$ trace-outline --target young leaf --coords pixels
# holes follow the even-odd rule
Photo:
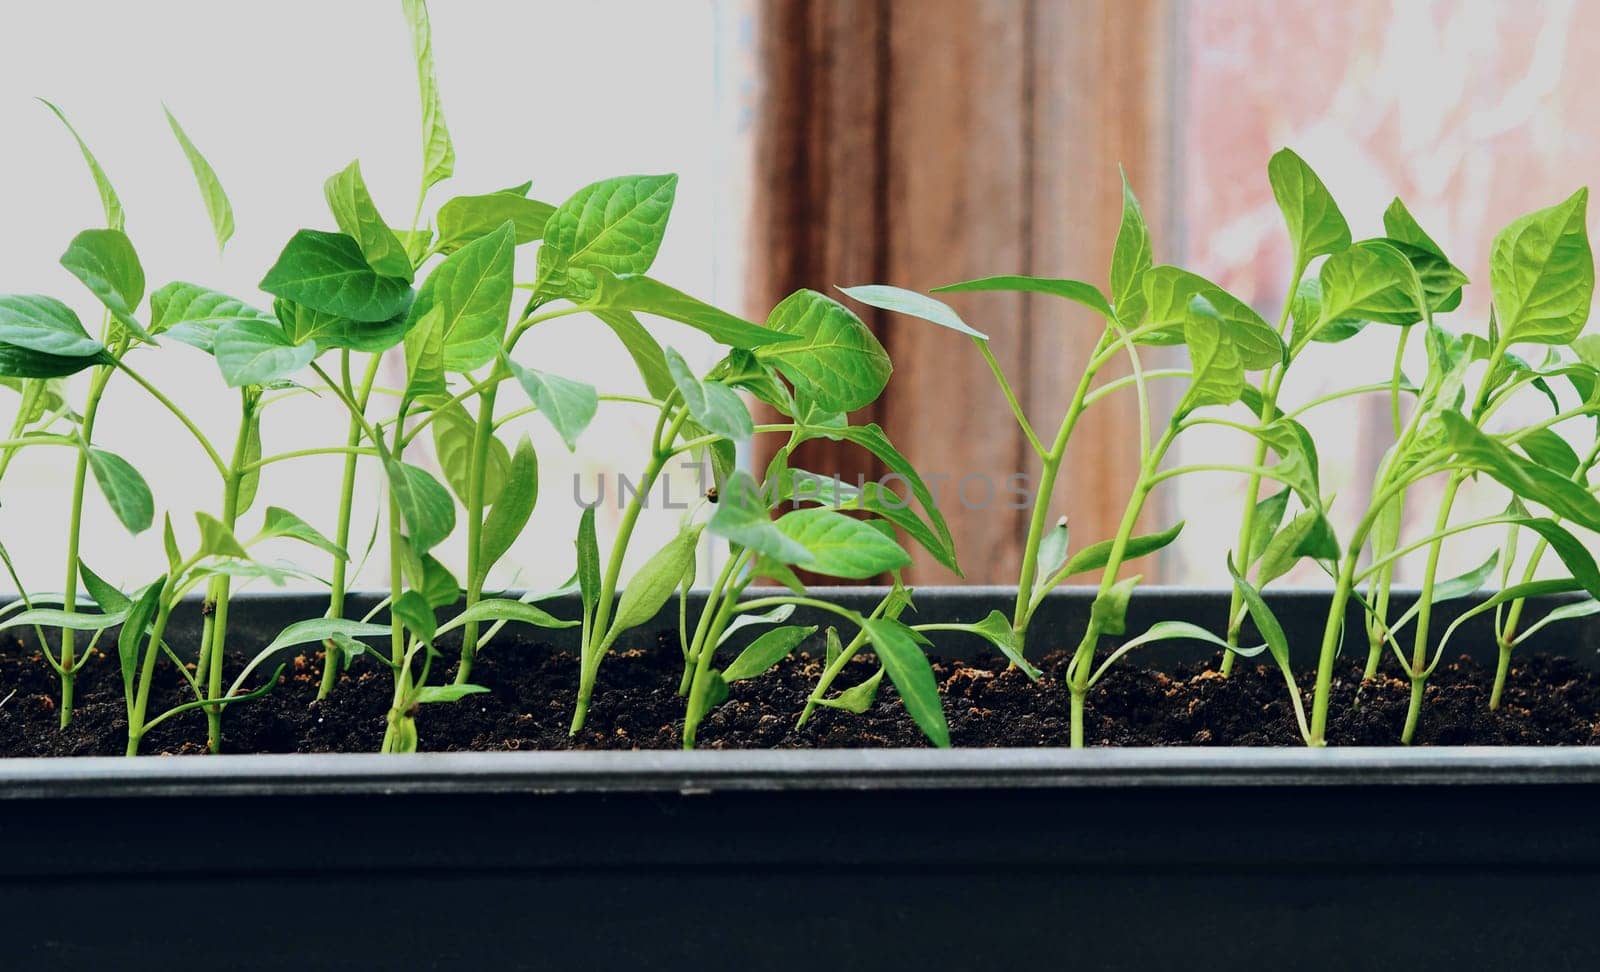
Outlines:
[[[634,362],[648,393],[656,399],[664,399],[675,386],[666,366],[664,352],[659,344],[632,312],[624,310],[595,311],[595,316],[612,330]],[[755,331],[764,330],[752,324],[750,328]]]
[[[70,357],[47,354],[6,344],[0,344],[0,377],[15,379],[47,379],[64,377],[95,365],[108,365],[112,363],[109,354],[102,351],[92,356]]]
[[[819,705],[857,714],[862,714],[869,710],[874,703],[886,669],[881,665],[874,674],[866,680],[841,692],[836,697],[817,699]],[[835,632],[834,641],[838,640]]]
[[[481,571],[485,574],[505,555],[524,528],[537,502],[539,485],[537,457],[530,439],[524,436],[511,458],[505,484],[486,517],[480,539],[481,553],[479,560]]]
[[[438,464],[450,488],[463,503],[467,503],[469,480],[475,461],[473,453],[477,423],[460,403],[454,403],[437,410],[431,425]],[[487,450],[482,470],[482,501],[485,506],[492,505],[501,493],[510,471],[511,459],[506,446],[490,432],[487,441]]]
[[[381,275],[368,266],[357,242],[345,234],[301,229],[292,237],[259,285],[266,292],[312,309],[358,322],[385,322],[406,310],[411,300],[411,291],[406,279]]]
[[[236,321],[250,321],[267,324],[275,323],[275,316],[227,295],[189,283],[174,281],[151,293],[151,322],[148,330],[155,335],[168,334],[174,339],[209,353],[213,353],[215,336],[219,328]]]
[[[203,556],[218,556],[248,559],[250,555],[227,526],[215,518],[203,512],[194,513],[200,532],[200,544],[198,553]]]
[[[687,325],[701,331],[720,344],[735,348],[749,349],[799,343],[796,336],[754,324],[643,275],[617,275],[601,267],[588,271],[594,282],[593,290],[576,301],[605,321],[622,338],[626,324],[620,325],[613,319],[622,314],[647,313]],[[640,363],[640,350],[636,342],[623,337],[636,363]]]
[[[69,307],[50,297],[38,295],[0,295],[0,342],[21,349],[59,358],[87,358],[102,354],[104,346],[88,334],[78,317]],[[86,366],[93,361],[84,361],[81,366]]]
[[[1322,315],[1321,282],[1317,276],[1307,276],[1301,280],[1291,301],[1291,353],[1298,352],[1308,340],[1326,343],[1337,343],[1348,339],[1363,331],[1368,321],[1353,318],[1324,319]]]
[[[1284,347],[1275,329],[1246,304],[1226,291],[1202,277],[1176,267],[1162,265],[1153,268],[1144,275],[1144,293],[1148,308],[1144,327],[1165,326],[1140,338],[1141,343],[1164,345],[1181,343],[1186,340],[1188,322],[1195,296],[1203,298],[1215,313],[1223,338],[1235,348],[1245,370],[1254,371],[1271,367],[1283,361]]]
[[[1146,310],[1142,282],[1143,275],[1153,267],[1151,239],[1140,205],[1129,184],[1125,171],[1121,172],[1123,200],[1121,218],[1113,249],[1110,273],[1112,300],[1118,318],[1128,327],[1135,326],[1141,322]]]
[[[380,215],[365,183],[357,159],[324,182],[324,197],[341,232],[356,242],[368,266],[381,275],[410,281],[413,277],[413,267],[405,246]]]
[[[753,642],[722,671],[724,681],[731,682],[759,676],[778,663],[815,632],[818,626],[784,626],[764,633]]]
[[[859,286],[838,288],[845,294],[858,301],[877,308],[903,314],[945,327],[979,340],[988,341],[988,336],[967,324],[954,309],[940,301],[916,292],[892,286],[878,285]]]
[[[1485,472],[1522,498],[1545,506],[1558,516],[1578,523],[1592,530],[1600,530],[1600,502],[1586,488],[1555,472],[1523,459],[1497,439],[1483,432],[1458,413],[1445,412],[1439,417],[1449,445],[1456,451],[1458,458]]]
[[[498,621],[510,621],[548,629],[560,629],[574,627],[582,622],[558,619],[531,604],[516,600],[493,598],[479,601],[440,628],[440,633],[457,628],[469,622]]]
[[[936,747],[947,748],[950,744],[949,731],[934,675],[915,632],[897,620],[886,618],[865,618],[861,624],[911,716],[927,737]]]
[[[294,345],[277,321],[241,319],[231,321],[218,328],[213,339],[213,352],[228,387],[266,384],[289,377],[307,366],[316,354],[315,344]]]
[[[56,105],[44,99],[39,99],[58,119],[73,137],[77,144],[94,180],[102,205],[108,228],[122,230],[125,225],[125,217],[123,208],[119,198],[103,169],[83,139]]]
[[[1309,550],[1325,553],[1315,541],[1318,535],[1331,531],[1320,511],[1310,508],[1299,514],[1280,530],[1270,536],[1262,553],[1257,582],[1259,588],[1264,588],[1272,581],[1289,572],[1301,558],[1312,555]],[[1322,557],[1318,559],[1334,559],[1329,557]]]
[[[587,185],[559,206],[544,225],[544,244],[539,253],[540,279],[550,281],[562,297],[571,294],[561,282],[569,268],[603,268],[615,274],[642,274],[650,268],[661,245],[675,196],[677,175],[617,177]]]
[[[1566,620],[1571,620],[1600,613],[1600,600],[1590,598],[1585,600],[1557,607],[1519,633],[1512,644],[1518,645],[1548,625]]]
[[[1098,542],[1082,549],[1070,557],[1059,573],[1062,578],[1102,569],[1108,564],[1113,541],[1108,540]],[[1124,550],[1123,562],[1130,561],[1161,549],[1173,542],[1181,532],[1185,524],[1181,521],[1168,529],[1156,534],[1131,537]]]
[[[96,574],[80,559],[79,564],[79,575],[84,584],[85,589],[90,595],[103,613],[108,614],[125,613],[133,607],[133,600]]]
[[[588,426],[597,412],[599,399],[597,390],[591,385],[522,366],[509,358],[504,358],[506,365],[530,399],[555,429],[570,450],[575,452],[577,439]]]
[[[484,195],[455,197],[444,203],[437,212],[438,240],[433,246],[441,253],[450,254],[467,244],[495,230],[509,220],[514,226],[518,246],[541,239],[548,220],[556,207],[515,193],[503,191]]]
[[[1349,227],[1328,190],[1308,165],[1294,152],[1286,148],[1273,155],[1268,164],[1268,176],[1274,195],[1288,228],[1297,267],[1303,267],[1316,256],[1338,252],[1351,244],[1351,235]]]
[[[723,436],[735,442],[747,442],[754,433],[754,424],[744,403],[736,392],[719,382],[699,380],[679,353],[671,348],[666,348],[665,361],[686,407],[697,423],[711,433]]]
[[[77,631],[101,631],[124,622],[126,612],[120,611],[101,614],[93,614],[50,608],[35,608],[18,612],[0,621],[0,630],[31,626],[67,629]]]
[[[581,599],[587,611],[592,610],[597,603],[601,586],[600,560],[595,529],[595,507],[589,505],[582,513],[575,542],[577,565],[577,574]]]
[[[1319,274],[1322,319],[1319,324],[1349,319],[1376,321],[1406,325],[1422,319],[1425,298],[1421,291],[1421,284],[1412,265],[1400,251],[1383,241],[1363,241],[1333,255],[1323,264]]]
[[[431,608],[438,609],[451,607],[461,598],[462,590],[461,586],[450,570],[430,554],[421,557],[422,575],[422,584],[419,591]]]
[[[423,469],[390,459],[386,465],[390,488],[400,509],[409,540],[419,556],[425,553],[447,537],[454,530],[456,517],[455,506],[449,492],[431,475]]]
[[[1486,581],[1494,574],[1499,562],[1500,552],[1495,550],[1482,564],[1463,574],[1440,582],[1434,586],[1432,594],[1432,603],[1439,603],[1472,595],[1481,589]]]
[[[431,644],[436,636],[437,622],[433,608],[418,590],[405,590],[391,605],[391,616],[413,634],[417,639],[426,644]]]
[[[455,156],[452,143],[443,115],[432,52],[431,25],[424,0],[402,0],[403,10],[411,32],[414,57],[417,68],[421,101],[423,145],[423,165],[422,186],[424,191],[453,174]]]
[[[454,683],[445,685],[428,685],[417,688],[414,700],[419,704],[453,703],[471,695],[490,692],[489,688],[479,685],[463,683]]]
[[[1272,537],[1277,533],[1287,509],[1290,490],[1281,490],[1257,502],[1252,522],[1252,528],[1245,562],[1246,566],[1254,563],[1261,558]]]
[[[802,565],[815,572],[838,578],[865,579],[887,571],[909,566],[911,559],[900,545],[865,521],[829,509],[809,508],[790,512],[777,521],[776,528],[810,553],[810,560]]]
[[[190,165],[199,188],[221,253],[234,232],[234,216],[227,196],[212,166],[190,139],[170,110],[162,107],[171,129]]]
[[[1191,299],[1189,315],[1184,332],[1192,363],[1192,376],[1188,390],[1175,412],[1181,416],[1205,405],[1228,405],[1238,401],[1245,386],[1243,362],[1235,345],[1227,339],[1222,321],[1215,308],[1205,297],[1197,295]]]
[[[176,540],[170,513],[166,513],[164,517],[163,535],[162,537],[164,553],[169,567],[169,571],[176,572],[183,559]]]
[[[1070,535],[1067,518],[1063,515],[1042,539],[1038,548],[1035,590],[1039,589],[1044,583],[1066,560]]]
[[[140,653],[140,645],[144,638],[148,625],[157,613],[167,579],[162,577],[153,582],[137,594],[120,631],[117,642],[120,667],[123,678],[126,700],[131,704],[134,696]]]
[[[298,516],[282,508],[269,506],[265,512],[264,525],[259,535],[261,539],[278,538],[292,538],[322,550],[341,560],[349,560],[349,554],[344,548],[335,543]]]
[[[273,304],[275,316],[292,342],[298,344],[314,342],[319,353],[330,348],[340,348],[366,353],[378,353],[388,350],[401,342],[412,323],[407,308],[384,322],[357,322],[277,297]]]
[[[732,635],[746,627],[774,624],[780,624],[788,619],[794,613],[796,606],[791,603],[781,605],[763,613],[740,613],[723,629],[716,642],[719,646],[727,642]],[[692,582],[695,572],[693,565],[685,574],[686,581]]]
[[[1091,606],[1091,625],[1102,635],[1120,635],[1126,631],[1126,611],[1133,593],[1142,578],[1136,575],[1119,581],[1103,592],[1097,595]]]
[[[1569,478],[1575,475],[1581,463],[1581,459],[1566,440],[1552,429],[1542,428],[1525,432],[1518,440],[1517,445],[1535,463]]]
[[[804,395],[819,408],[846,413],[871,403],[882,393],[892,370],[886,351],[871,332],[849,309],[816,291],[800,290],[786,298],[770,313],[767,324],[771,330],[800,337],[801,341],[756,349],[757,358],[776,367]]]
[[[153,521],[154,507],[153,497],[146,482],[134,467],[120,456],[100,448],[90,448],[87,453],[89,465],[104,496],[119,520],[131,533],[137,534],[150,527]]]
[[[1278,620],[1257,589],[1239,574],[1230,557],[1227,561],[1227,568],[1237,587],[1248,612],[1266,643],[1268,649],[1278,666],[1287,673],[1290,665],[1288,640]]]
[[[413,324],[409,325],[404,340],[404,356],[407,378],[403,399],[407,402],[445,397],[446,383],[443,329],[443,310],[436,305]]]
[[[439,313],[445,369],[454,372],[466,372],[492,361],[505,335],[512,300],[515,233],[509,221],[496,230],[462,247],[443,261],[422,285],[411,311],[412,322],[435,310]]]
[[[996,275],[933,288],[933,293],[960,292],[1024,292],[1041,293],[1070,300],[1094,310],[1109,321],[1116,319],[1114,312],[1103,293],[1094,285],[1078,280],[1063,278],[1045,278],[1020,275]]]
[[[1594,287],[1593,259],[1585,225],[1587,189],[1581,189],[1560,204],[1525,215],[1505,227],[1494,239],[1490,261],[1493,301],[1506,341],[1551,344],[1567,344],[1580,334],[1588,318]]]
[[[144,297],[145,276],[137,254],[128,238],[118,229],[95,229],[82,231],[73,239],[60,259],[60,264],[81,281],[111,313],[120,325],[142,340],[153,344],[153,338],[133,316]]]
[[[713,533],[741,546],[754,551],[779,564],[794,564],[804,567],[812,567],[815,557],[804,544],[791,537],[770,519],[767,495],[748,473],[740,469],[722,483],[718,492],[716,508],[706,526]]]
[[[980,622],[974,623],[970,627],[973,632],[985,638],[1005,655],[1009,661],[1021,670],[1033,681],[1038,681],[1042,674],[1041,670],[1026,660],[1022,653],[1022,649],[1009,617],[996,609]]]
[[[628,583],[617,603],[616,613],[605,639],[607,647],[623,632],[648,621],[658,613],[676,590],[689,562],[693,559],[700,532],[698,527],[684,529],[648,560]]]

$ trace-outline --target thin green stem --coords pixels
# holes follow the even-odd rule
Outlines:
[[[356,475],[361,452],[357,451],[363,432],[361,422],[354,415],[348,420],[346,453],[342,472],[334,543],[348,554]],[[333,560],[328,618],[343,618],[347,587],[348,558],[335,555]],[[326,699],[332,692],[343,664],[343,651],[337,643],[329,639],[324,642],[324,667],[317,698]],[[372,354],[359,390],[352,400],[363,414],[368,406],[374,383],[381,365],[382,355]],[[341,373],[344,384],[349,384],[351,358],[349,350],[341,353]]]
[[[80,428],[80,436],[84,445],[78,454],[74,468],[66,554],[66,577],[63,592],[63,610],[69,614],[75,612],[78,579],[82,513],[88,467],[88,445],[92,440],[94,425],[100,403],[113,369],[109,365],[94,368]],[[59,725],[63,729],[70,725],[74,707],[76,635],[72,629],[63,627],[58,657],[61,668],[61,691]]]
[[[479,600],[490,564],[483,563],[482,538],[485,501],[485,475],[490,445],[493,441],[494,415],[497,386],[491,383],[481,394],[477,419],[474,425],[471,458],[468,473],[466,505],[467,527],[467,581],[465,593],[465,609],[471,609]],[[463,631],[460,658],[455,680],[456,684],[468,684],[478,648],[479,621],[468,621]],[[495,368],[496,375],[501,371],[497,362]]]
[[[1002,368],[990,349],[988,339],[972,338],[973,344],[977,347],[1005,397],[1019,427],[1037,455],[1043,458],[1047,456],[1046,450],[1034,431]]]
[[[228,474],[228,467],[207,438],[189,416],[154,385],[118,357],[114,356],[114,365],[172,413],[189,432],[205,453],[220,476],[225,478]]]

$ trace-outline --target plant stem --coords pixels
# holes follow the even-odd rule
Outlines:
[[[159,606],[145,650],[139,684],[134,704],[128,715],[128,730],[125,756],[136,756],[146,728],[146,715],[160,645],[172,606],[171,592],[175,577],[169,577],[160,596]]]
[[[474,428],[466,498],[467,534],[465,609],[470,609],[478,602],[490,564],[482,563],[482,533],[484,517],[484,480],[490,445],[493,440],[495,402],[498,385],[492,383],[480,394],[478,415]],[[468,684],[478,648],[479,622],[475,620],[466,623],[463,630],[459,663],[455,679],[456,684]],[[494,371],[498,375],[499,365],[497,361]]]
[[[680,409],[668,424],[669,408],[662,411],[652,438],[652,456],[623,514],[613,545],[597,602],[594,624],[589,639],[582,647],[580,663],[580,685],[569,734],[574,735],[583,728],[604,646],[610,641],[609,626],[613,604],[627,546],[647,496],[672,453],[672,444],[688,416],[687,409]]]
[[[727,563],[719,574],[710,590],[693,638],[686,653],[684,667],[678,691],[679,697],[687,697],[692,686],[699,655],[703,652],[707,634],[712,617],[719,612],[727,586],[740,563],[740,556],[730,556]],[[729,600],[738,598],[740,592],[734,592]]]
[[[1251,566],[1250,548],[1252,544],[1260,492],[1263,476],[1258,472],[1252,472],[1247,479],[1244,495],[1244,507],[1239,534],[1235,544],[1235,554],[1241,573],[1247,573]],[[1242,592],[1238,585],[1233,585],[1229,603],[1226,637],[1230,650],[1225,651],[1219,673],[1225,677],[1231,675],[1237,656],[1231,649],[1237,647],[1242,626]],[[1276,419],[1276,399],[1287,367],[1283,367],[1267,376],[1260,389],[1262,405],[1259,425],[1264,426]],[[1261,468],[1267,459],[1268,446],[1265,440],[1257,435],[1252,466]],[[1284,326],[1280,320],[1279,331]]]
[[[355,451],[363,437],[363,424],[359,418],[351,416],[347,431],[347,449],[342,474],[334,543],[348,554],[355,482],[360,455]],[[333,560],[329,608],[327,614],[329,618],[343,618],[347,586],[348,559],[335,556]],[[332,692],[343,664],[342,649],[331,639],[324,642],[324,668],[317,696],[318,700],[326,699]],[[360,388],[353,403],[364,413],[382,360],[381,354],[372,354]],[[341,356],[342,373],[347,378],[350,372],[350,351],[344,350]]]
[[[207,668],[196,674],[205,676],[205,697],[214,704],[205,707],[208,729],[208,749],[212,754],[220,753],[222,737],[221,727],[225,649],[231,587],[231,578],[223,573],[212,579],[208,599],[212,604],[208,641],[204,642],[203,653]],[[224,495],[221,522],[231,534],[237,522],[239,492],[248,453],[248,445],[257,422],[256,403],[252,392],[241,390],[241,418],[232,459],[224,483]]]
[[[1024,547],[1012,624],[1019,652],[1024,651],[1027,631],[1036,599],[1034,590],[1038,573],[1038,552],[1049,523],[1049,515],[1056,483],[1070,438],[1083,411],[1097,369],[1091,365],[1084,372],[1049,450],[1043,453],[1040,483],[1035,496]],[[1109,330],[1101,338],[1092,356],[1097,357],[1108,342]]]
[[[80,436],[83,444],[79,451],[74,468],[66,556],[66,575],[63,597],[63,610],[70,615],[76,611],[76,596],[79,572],[79,556],[83,503],[88,467],[88,446],[91,441],[98,408],[113,369],[106,365],[94,368],[80,428]],[[61,644],[59,653],[61,688],[59,726],[64,729],[70,724],[73,714],[76,667],[75,662],[76,639],[74,630],[65,628],[61,632]]]

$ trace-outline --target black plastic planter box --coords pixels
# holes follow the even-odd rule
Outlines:
[[[1600,968],[1593,919],[1600,892],[1600,752],[1575,749],[973,750],[455,754],[0,760],[0,968],[355,968],[782,969],[1373,968]],[[1165,617],[1213,623],[1225,613],[1226,594],[1155,590],[1135,597],[1130,631]],[[977,618],[1010,600],[1000,588],[918,592],[919,620]],[[318,612],[314,598],[266,596],[236,600],[236,623],[264,631]],[[1273,599],[1294,644],[1315,645],[1323,596],[1291,593]],[[1600,623],[1590,618],[1552,628],[1542,649],[1571,651],[1591,665],[1600,651]],[[1090,598],[1071,590],[1055,595],[1034,630],[1079,626]],[[844,589],[819,594],[859,606],[874,594]],[[1194,653],[1176,645],[1146,662]]]

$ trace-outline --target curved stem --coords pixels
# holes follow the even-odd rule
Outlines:
[[[347,450],[342,472],[334,543],[348,554],[356,475],[361,452],[356,451],[362,438],[362,423],[353,415],[347,424]],[[347,589],[348,558],[335,555],[333,559],[328,618],[343,618]],[[333,690],[343,663],[343,651],[337,643],[329,639],[324,642],[324,668],[317,696],[319,700],[326,699]],[[372,354],[370,358],[359,391],[352,401],[363,414],[369,405],[374,383],[381,365],[382,354]],[[349,383],[351,358],[349,350],[341,353],[341,375],[345,384]],[[370,454],[378,454],[375,447]]]
[[[470,610],[479,600],[490,564],[482,563],[482,535],[484,520],[484,476],[493,435],[497,383],[490,382],[481,394],[477,418],[473,430],[471,461],[469,466],[466,503],[467,529],[467,578],[464,609]],[[460,685],[469,684],[471,672],[479,645],[479,622],[473,619],[464,626],[458,667],[455,682]],[[493,375],[499,375],[502,370],[497,360],[493,370]]]
[[[141,375],[130,367],[118,356],[113,356],[114,365],[144,389],[158,402],[171,412],[190,433],[209,458],[219,475],[225,478],[228,474],[228,467],[207,438],[187,415],[161,391]]]
[[[94,368],[83,416],[80,423],[80,436],[84,446],[79,452],[74,468],[66,554],[66,572],[62,609],[69,614],[75,612],[79,565],[82,511],[88,467],[88,445],[92,440],[95,421],[101,400],[113,369],[110,365]],[[74,706],[76,633],[71,628],[62,628],[59,656],[61,671],[60,728],[66,728],[72,720]]]

